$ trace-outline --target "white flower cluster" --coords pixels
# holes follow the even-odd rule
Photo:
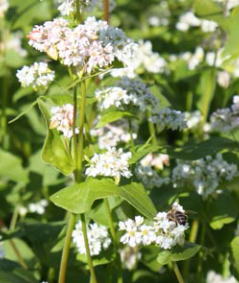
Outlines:
[[[26,57],[27,56],[27,52],[26,50],[22,48],[22,43],[23,33],[20,31],[16,31],[18,32],[11,33],[5,42],[0,42],[0,52],[7,50],[13,50],[17,53],[22,57]]]
[[[194,13],[191,11],[189,11],[184,14],[180,16],[179,21],[176,25],[176,28],[181,31],[189,31],[187,30],[191,27],[201,27],[202,31],[205,32],[214,32],[218,26],[218,25],[216,22],[204,19],[202,20],[196,17]]]
[[[135,170],[136,175],[139,180],[143,183],[145,187],[151,189],[155,187],[158,188],[165,184],[167,184],[170,182],[169,178],[166,178],[160,177],[156,170],[155,170],[150,166],[146,166],[138,165]]]
[[[189,228],[188,224],[184,225],[180,225],[177,221],[169,220],[168,213],[166,212],[159,212],[154,219],[154,223],[150,225],[146,225],[143,217],[139,216],[135,216],[135,220],[129,219],[124,222],[119,222],[119,230],[126,231],[126,233],[122,236],[120,240],[123,244],[127,244],[131,247],[135,247],[141,245],[148,245],[155,244],[159,246],[164,249],[170,249],[176,245],[184,245],[184,235],[185,231]],[[182,207],[175,202],[172,208],[183,213],[185,212]]]
[[[36,203],[30,203],[27,207],[21,206],[19,209],[19,213],[21,216],[25,216],[28,212],[33,213],[40,214],[38,215],[43,215],[45,213],[45,209],[48,205],[48,201],[44,199],[43,199]]]
[[[229,108],[224,108],[216,110],[211,116],[210,118],[211,126],[211,131],[213,131],[226,132],[234,129],[238,127],[239,123],[239,95],[238,97],[237,95],[233,97],[233,105]]]
[[[213,272],[212,270],[208,272],[207,276],[206,283],[238,283],[238,281],[234,278],[236,277],[231,276],[227,278],[223,278],[220,274],[217,274],[214,270]]]
[[[130,40],[121,29],[108,26],[107,22],[103,21],[98,21],[93,17],[88,17],[85,22],[72,29],[68,27],[69,24],[67,20],[61,18],[46,22],[41,26],[36,26],[29,35],[29,44],[41,52],[46,52],[51,57],[55,59],[60,58],[60,59],[64,65],[77,67],[79,71],[84,67],[85,72],[90,73],[97,68],[103,68],[107,67],[117,58],[118,60],[127,64],[129,59],[133,56],[137,45]]]
[[[166,154],[158,154],[148,153],[142,160],[141,158],[140,164],[143,166],[150,166],[155,168],[158,169],[162,170],[164,166],[164,165],[169,166],[170,160],[168,155]]]
[[[8,0],[0,0],[0,19],[2,16],[3,18],[5,14],[9,7],[9,5]]]
[[[219,71],[217,74],[217,81],[219,85],[223,88],[228,88],[230,84],[230,74],[226,71]]]
[[[51,110],[52,115],[50,125],[50,129],[58,128],[57,129],[58,131],[62,132],[65,137],[70,138],[72,137],[73,133],[73,105],[71,104],[66,104],[59,107],[52,107]],[[79,130],[77,127],[75,130],[76,134],[80,133],[79,132]]]
[[[121,81],[117,85],[119,86],[111,87],[107,88],[103,90],[97,90],[95,95],[98,101],[98,105],[99,109],[104,110],[102,109],[107,109],[112,106],[119,107],[123,107],[130,104],[139,107],[141,111],[145,111],[148,105],[150,106],[154,106],[158,103],[158,99],[151,93],[149,87],[138,79],[132,80],[127,77],[123,77]]]
[[[185,116],[186,116],[185,118],[187,122],[187,126],[189,127],[186,127],[190,130],[195,129],[197,129],[202,121],[202,113],[201,115],[200,111],[197,110],[193,112],[185,112]]]
[[[64,16],[68,16],[72,13],[76,11],[76,0],[58,0],[58,3],[60,3],[60,5],[58,8],[58,9],[61,13]],[[78,0],[79,2],[80,7],[80,11],[91,12],[94,8],[97,2],[97,0]]]
[[[127,122],[123,120],[120,120],[113,123],[109,124],[108,124],[104,127],[97,129],[92,129],[90,132],[92,136],[98,137],[98,144],[100,149],[104,149],[110,147],[115,147],[120,143],[128,143],[131,139],[129,131],[129,126]],[[136,139],[137,138],[136,127],[133,127],[132,139]]]
[[[238,175],[238,167],[234,164],[230,164],[224,160],[221,154],[217,154],[215,158],[208,156],[204,158],[193,161],[178,161],[177,166],[173,169],[171,178],[173,183],[173,187],[178,187],[193,186],[198,193],[205,196],[215,191],[221,181],[229,181]]]
[[[229,13],[229,11],[239,5],[239,0],[229,0],[225,2],[223,1],[225,0],[214,0],[215,2],[219,2],[225,7],[227,11],[227,16]]]
[[[150,121],[153,123],[157,123],[160,127],[162,129],[166,128],[174,130],[182,130],[187,128],[186,115],[180,111],[168,108],[164,108],[159,110],[154,110],[152,113],[152,117],[149,118],[149,122]]]
[[[120,251],[120,255],[121,261],[125,269],[131,270],[135,268],[137,264],[137,261],[141,259],[142,255],[139,251],[138,253],[137,247],[126,246],[121,250]]]
[[[1,243],[2,236],[0,236],[0,259],[3,259],[5,256],[5,251],[3,247],[2,242]]]
[[[90,252],[92,256],[99,255],[103,248],[105,251],[110,245],[111,244],[111,240],[109,236],[107,228],[104,226],[93,223],[94,224],[90,224],[87,230],[87,235],[89,243]],[[74,243],[75,243],[78,250],[80,254],[86,254],[84,238],[82,228],[82,224],[80,220],[76,225],[74,230],[72,234],[73,242]]]
[[[29,67],[28,66],[24,66],[21,70],[18,70],[16,75],[22,86],[22,87],[26,87],[31,86],[36,90],[40,87],[42,86],[45,88],[47,88],[50,82],[54,80],[55,76],[55,72],[51,70],[48,68],[48,64],[43,62],[37,63],[39,62],[35,62],[34,64]]]
[[[87,168],[85,174],[89,176],[95,177],[97,176],[114,177],[119,179],[121,175],[122,176],[128,178],[132,176],[131,172],[129,170],[128,160],[132,157],[130,152],[125,153],[124,154],[122,149],[117,150],[117,149],[113,147],[114,148],[108,148],[106,152],[101,154],[96,154],[91,158],[90,163],[90,167]]]

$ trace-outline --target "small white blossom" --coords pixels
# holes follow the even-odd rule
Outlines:
[[[120,178],[120,176],[127,177],[125,178],[130,178],[132,175],[129,169],[128,161],[131,157],[131,153],[129,152],[125,153],[124,154],[122,149],[117,150],[113,147],[114,148],[108,148],[108,150],[104,153],[100,154],[96,154],[91,158],[90,163],[90,167],[87,168],[85,173],[86,175],[94,177],[99,176],[111,177]]]
[[[50,82],[54,80],[55,76],[55,72],[49,69],[47,63],[41,62],[40,63],[36,62],[31,66],[29,66],[31,67],[25,66],[20,70],[18,70],[16,75],[24,88],[25,87],[32,86],[36,91],[39,87],[43,86],[45,88],[47,88]]]
[[[217,81],[219,85],[223,88],[228,88],[230,84],[230,74],[226,71],[220,71],[222,72],[218,72],[217,77]]]
[[[207,276],[206,283],[237,283],[239,282],[235,279],[236,278],[232,276],[225,278],[221,276],[222,275],[216,273],[216,272],[211,270],[211,271],[208,272]]]
[[[170,160],[169,161],[169,156],[166,154],[158,154],[148,153],[142,160],[141,158],[140,164],[145,167],[146,166],[151,166],[157,169],[158,169],[162,170],[164,167],[164,165],[169,166]]]
[[[158,123],[162,129],[166,128],[174,130],[182,130],[187,128],[187,124],[185,114],[180,111],[171,109],[169,108],[163,108],[165,109],[155,110],[152,113],[152,117],[149,118],[149,120],[153,123]]]
[[[141,259],[142,255],[139,251],[138,253],[137,247],[133,247],[135,248],[129,246],[125,246],[120,252],[121,261],[123,265],[126,269],[131,270],[135,268],[137,264],[137,261]]]
[[[186,118],[188,129],[193,129],[198,128],[200,124],[202,121],[202,116],[200,112],[200,111],[196,110],[198,111],[190,112],[185,112]]]
[[[0,0],[0,18],[4,17],[5,14],[9,7],[9,5],[8,0]]]
[[[97,255],[99,255],[102,250],[106,250],[110,245],[111,244],[111,240],[109,237],[108,231],[106,227],[101,225],[96,224],[98,223],[92,223],[94,224],[90,224],[87,230],[87,235],[89,243],[90,252],[92,256]],[[72,234],[73,242],[74,243],[75,243],[78,250],[80,254],[86,254],[84,238],[82,228],[82,224],[80,220],[76,225],[74,230]]]
[[[45,210],[45,209],[48,205],[48,201],[44,199],[40,200],[39,202],[35,203],[30,203],[28,206],[28,211],[31,213],[36,213],[40,215],[44,214]]]
[[[61,132],[62,132],[65,137],[70,138],[72,137],[73,133],[73,105],[71,104],[66,104],[60,107],[52,107],[51,109],[51,113],[53,114],[51,118],[50,129],[58,128],[56,129]],[[76,127],[75,131],[77,135],[79,132],[79,131]]]

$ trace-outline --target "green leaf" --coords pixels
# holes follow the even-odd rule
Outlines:
[[[185,242],[184,246],[183,247],[177,246],[175,247],[171,250],[163,250],[159,252],[157,260],[158,260],[159,264],[160,264],[164,265],[169,263],[171,261],[179,261],[186,260],[192,257],[200,250],[201,246],[189,242]]]
[[[35,101],[28,107],[13,119],[9,121],[9,124],[14,122],[20,118],[28,113],[38,102],[37,100]]]
[[[231,254],[230,259],[232,266],[233,270],[233,274],[239,281],[239,236],[238,236],[234,238],[230,244]]]
[[[60,207],[73,213],[79,214],[87,212],[90,210],[94,202],[94,201],[112,196],[119,196],[129,203],[137,210],[145,216],[151,219],[155,216],[156,212],[155,208],[152,202],[145,191],[142,185],[137,183],[132,183],[128,185],[124,186],[118,186],[110,179],[102,179],[100,180],[92,178],[88,178],[84,183],[74,185],[61,190],[50,197],[51,201],[56,205]]]
[[[161,148],[158,146],[146,145],[142,145],[144,146],[141,146],[137,148],[136,147],[136,152],[134,153],[132,157],[129,161],[129,164],[134,164],[144,157],[145,156],[150,153],[158,151]]]
[[[5,259],[1,259],[0,270],[0,282],[3,283],[38,283],[38,282],[29,271],[25,270],[22,268],[21,268],[19,264],[13,261],[12,261]]]
[[[100,120],[96,126],[96,128],[100,128],[110,123],[118,120],[124,118],[136,118],[136,116],[129,112],[125,111],[111,111],[106,113],[101,116]]]
[[[49,105],[45,102],[42,99],[38,98],[38,104],[41,111],[45,119],[48,131],[48,132],[44,145],[42,155],[42,157],[45,162],[50,164],[54,166],[62,172],[63,174],[68,175],[73,172],[74,168],[75,170],[74,164],[71,157],[67,152],[64,144],[62,140],[60,135],[56,129],[49,129],[50,120]],[[49,98],[48,101],[50,101]]]
[[[18,182],[27,183],[29,180],[27,171],[23,168],[21,164],[21,160],[19,158],[8,152],[6,152],[0,149],[0,160],[3,162],[0,162],[0,177],[4,178],[2,179],[7,179]]]
[[[213,199],[210,204],[209,202],[208,212],[209,210],[208,216],[210,220],[210,226],[214,229],[220,229],[226,224],[228,224],[236,220],[236,219],[238,215],[238,209],[229,191],[224,190],[221,194],[217,194],[216,199]]]
[[[196,160],[204,157],[208,155],[213,155],[224,150],[238,150],[239,148],[239,143],[229,139],[225,138],[218,137],[214,137],[198,144],[186,145],[184,147],[178,148],[167,148],[167,154],[176,158],[184,160]]]

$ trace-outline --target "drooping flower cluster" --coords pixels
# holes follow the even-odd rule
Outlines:
[[[117,150],[117,149],[113,147],[114,148],[108,148],[106,152],[101,154],[96,154],[91,158],[90,163],[90,167],[87,168],[85,173],[86,175],[94,177],[99,176],[111,177],[120,178],[120,176],[127,177],[125,178],[130,178],[132,175],[129,169],[129,165],[128,162],[131,157],[131,153],[129,152],[125,153],[124,154],[122,149]]]
[[[45,212],[45,210],[48,205],[48,201],[44,199],[41,200],[35,203],[30,203],[27,207],[23,206],[22,205],[19,209],[19,213],[21,216],[25,216],[28,212],[33,213],[40,214],[38,215],[43,215]]]
[[[93,129],[90,131],[92,136],[98,137],[98,144],[100,149],[102,149],[110,147],[115,147],[120,143],[128,143],[131,139],[129,131],[129,126],[127,122],[123,120],[119,120],[115,122],[114,123],[108,124],[104,127],[97,129]],[[133,129],[132,138],[135,139],[137,138],[136,129],[136,125]]]
[[[196,17],[192,11],[189,11],[184,14],[180,16],[179,21],[176,25],[176,28],[181,31],[189,31],[187,30],[191,27],[201,27],[202,31],[205,32],[214,32],[218,26],[218,25],[216,22],[209,20],[204,19],[202,20]]]
[[[106,250],[110,245],[111,243],[111,239],[109,236],[107,228],[105,226],[99,225],[96,223],[92,223],[94,224],[90,224],[87,230],[87,235],[89,243],[90,252],[92,256],[99,255],[102,250]],[[79,253],[82,254],[86,254],[84,238],[82,228],[82,224],[80,220],[76,225],[75,228],[72,233],[73,243],[75,243]]]
[[[160,128],[163,129],[165,128],[175,130],[182,130],[187,128],[187,126],[186,115],[180,111],[168,108],[164,108],[159,110],[154,110],[151,117],[149,119],[152,123],[159,124]]]
[[[0,19],[2,16],[3,18],[5,14],[9,7],[9,5],[8,0],[0,0]]]
[[[238,169],[236,164],[230,164],[224,160],[222,154],[217,154],[215,158],[208,156],[204,158],[193,161],[178,161],[178,165],[173,169],[172,174],[172,180],[174,187],[178,187],[193,186],[198,193],[205,196],[215,191],[221,181],[229,181],[238,175]]]
[[[170,180],[166,176],[165,178],[160,176],[159,173],[154,169],[158,169],[162,170],[164,166],[165,165],[169,166],[169,156],[164,154],[153,154],[151,153],[147,155],[140,161],[140,164],[136,167],[135,172],[138,179],[143,183],[145,187],[150,189],[154,187],[160,187],[164,184],[168,184]]]
[[[24,66],[21,70],[18,70],[16,75],[22,86],[22,87],[26,87],[31,86],[36,90],[40,87],[42,87],[47,88],[50,82],[54,80],[55,76],[55,72],[51,70],[48,68],[48,64],[43,62],[37,63],[39,62],[35,62],[34,64],[29,67],[28,66]]]
[[[238,97],[237,95],[233,97],[233,105],[229,108],[224,108],[216,110],[211,116],[210,118],[211,126],[211,130],[213,131],[226,132],[234,129],[238,127],[239,123],[239,95]]]
[[[127,105],[131,104],[140,108],[140,110],[145,111],[148,106],[154,106],[158,104],[158,100],[151,92],[148,86],[139,80],[138,79],[132,80],[127,77],[123,77],[117,84],[119,86],[111,87],[107,88],[103,90],[96,90],[96,97],[98,101],[98,105],[99,109],[107,109],[112,106],[119,107],[123,107]]]
[[[120,61],[127,63],[128,61],[133,55],[137,47],[124,33],[121,29],[108,26],[107,22],[103,21],[98,21],[93,17],[88,17],[84,24],[79,25],[73,29],[69,28],[69,24],[67,20],[61,18],[46,22],[41,26],[35,26],[35,27],[28,37],[30,38],[29,44],[41,52],[46,52],[51,57],[55,59],[59,58],[64,65],[77,67],[79,71],[84,67],[85,72],[90,73],[97,68],[107,68],[116,58]]]
[[[184,245],[184,233],[189,227],[187,223],[184,225],[178,223],[177,220],[173,220],[169,219],[167,212],[159,212],[155,218],[153,223],[149,225],[146,225],[143,217],[139,216],[135,216],[135,220],[129,219],[123,222],[119,222],[119,230],[126,231],[126,233],[121,237],[120,241],[124,244],[134,247],[142,245],[144,246],[148,245],[155,244],[159,246],[164,249],[170,249],[176,245]],[[175,203],[173,205],[173,209],[182,213],[186,212],[179,204]]]
[[[1,243],[2,236],[0,236],[0,259],[3,259],[5,256],[5,251],[3,247],[2,242]]]
[[[59,107],[52,107],[51,109],[51,113],[53,114],[51,118],[50,129],[58,128],[56,129],[61,132],[62,132],[65,137],[70,138],[72,137],[73,133],[73,105],[71,104],[66,104]],[[76,128],[75,131],[78,135],[79,131],[78,128]]]

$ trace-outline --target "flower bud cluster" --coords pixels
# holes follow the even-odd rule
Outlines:
[[[128,162],[131,157],[131,152],[123,153],[123,151],[121,148],[117,150],[117,149],[113,147],[114,148],[108,148],[106,152],[101,154],[96,154],[91,158],[90,163],[90,167],[87,168],[85,174],[92,177],[101,176],[119,178],[122,176],[128,178],[130,178],[132,175],[129,169],[129,165]]]
[[[96,223],[92,223],[94,224],[90,224],[87,230],[87,234],[89,245],[90,252],[91,256],[99,255],[102,250],[106,250],[110,245],[111,243],[111,239],[109,236],[107,228],[105,226],[99,225]],[[75,243],[79,253],[82,254],[86,254],[85,244],[84,239],[82,228],[82,224],[80,220],[76,225],[75,228],[72,233],[73,243]]]
[[[59,107],[52,107],[51,109],[51,113],[53,114],[50,121],[50,129],[58,128],[56,129],[61,132],[62,132],[65,137],[70,138],[72,137],[73,133],[73,105],[71,104],[66,104]],[[78,135],[79,131],[76,127],[75,131]]]
[[[172,180],[174,187],[178,187],[193,186],[198,193],[205,196],[215,191],[221,181],[229,181],[238,175],[238,169],[236,164],[230,164],[224,160],[221,154],[217,154],[215,158],[208,156],[205,158],[193,161],[178,161],[178,165],[173,169],[172,174]]]
[[[233,99],[233,105],[229,108],[225,108],[219,109],[212,114],[210,118],[211,126],[211,130],[213,131],[226,132],[235,129],[239,124],[239,96],[234,96]]]
[[[50,82],[54,80],[55,76],[55,72],[51,70],[48,68],[48,64],[43,62],[37,63],[39,62],[35,62],[34,64],[29,67],[28,66],[24,66],[21,70],[18,70],[16,75],[20,82],[22,86],[22,87],[26,87],[31,86],[36,90],[40,87],[43,86],[41,87],[47,88]]]
[[[79,25],[73,29],[70,28],[67,20],[61,18],[46,22],[41,26],[36,26],[29,35],[29,44],[39,51],[47,53],[51,58],[55,59],[59,58],[64,65],[69,66],[75,66],[80,72],[84,66],[84,72],[90,73],[95,69],[108,67],[116,58],[120,61],[127,63],[128,59],[132,57],[137,47],[124,33],[121,29],[108,26],[107,22],[103,21],[98,21],[93,17],[88,17],[84,24]]]
[[[152,117],[148,118],[150,122],[159,124],[160,128],[163,129],[165,128],[175,130],[182,130],[187,128],[187,126],[186,115],[180,111],[168,108],[164,108],[159,110],[154,110],[152,113]]]
[[[180,225],[177,221],[170,220],[167,212],[159,212],[154,219],[153,223],[146,226],[144,218],[140,216],[136,216],[135,220],[129,219],[123,222],[119,222],[119,230],[126,231],[126,233],[121,237],[120,242],[128,245],[131,247],[135,247],[141,245],[145,246],[153,244],[159,246],[164,249],[170,249],[176,245],[184,245],[184,235],[185,231],[189,228],[189,224],[184,225]],[[182,213],[185,213],[182,207],[176,203],[174,203],[172,208]]]
[[[106,125],[106,126],[99,129],[92,129],[90,132],[92,136],[98,137],[98,144],[100,149],[105,149],[111,147],[115,147],[120,143],[128,143],[131,139],[129,131],[129,126],[127,122],[123,120],[120,120],[113,123],[109,124]],[[135,127],[133,127],[133,131],[132,135],[133,139],[137,139],[137,135]]]
[[[107,109],[112,106],[124,108],[125,105],[133,105],[139,107],[141,111],[146,111],[147,106],[154,106],[158,104],[158,100],[151,92],[148,86],[139,80],[137,79],[133,80],[126,77],[124,77],[118,82],[116,87],[110,87],[103,90],[96,90],[96,97],[98,100],[98,105],[99,109]]]

